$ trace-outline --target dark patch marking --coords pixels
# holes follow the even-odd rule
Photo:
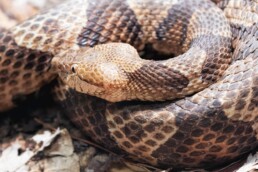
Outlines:
[[[127,73],[128,78],[133,82],[130,83],[137,83],[140,88],[140,89],[145,90],[149,87],[158,89],[159,88],[165,91],[166,91],[166,93],[162,93],[158,91],[152,94],[158,94],[159,96],[163,95],[164,99],[168,96],[168,94],[179,92],[183,90],[189,83],[189,82],[188,78],[184,76],[184,75],[177,71],[164,65],[157,63],[151,63],[149,64],[144,64],[142,67],[135,71],[130,73]],[[131,88],[135,88],[129,84],[128,87]],[[162,79],[159,78],[164,78]]]
[[[100,143],[109,149],[114,151],[115,152],[120,152],[116,142],[111,139],[111,137],[108,128],[106,118],[107,117],[103,116],[106,108],[106,102],[102,100],[95,97],[84,95],[86,94],[79,93],[71,89],[66,92],[65,92],[67,97],[64,101],[60,102],[63,107],[64,107],[65,111],[65,112],[72,121],[75,124],[83,130],[85,135],[89,136],[92,139],[97,143]],[[133,146],[128,142],[124,142],[123,145],[129,148]],[[91,122],[83,123],[83,121],[89,121],[93,122],[94,119],[94,126],[96,127],[90,127],[93,125],[89,123]],[[115,132],[117,136],[120,137],[122,136],[122,133]],[[74,107],[75,108],[70,108],[70,107]],[[77,110],[80,109],[79,111]]]
[[[175,124],[178,128],[174,136],[152,153],[152,156],[157,157],[160,164],[169,166],[168,164],[179,167],[191,166],[192,165],[182,160],[182,158],[173,157],[170,152],[177,152],[184,153],[187,157],[191,159],[195,159],[195,166],[212,166],[215,164],[221,164],[227,162],[231,159],[233,159],[238,156],[241,152],[250,151],[258,145],[255,135],[256,135],[254,130],[252,130],[252,124],[241,121],[236,121],[228,119],[224,113],[224,112],[218,109],[205,109],[204,107],[202,114],[198,116],[194,114],[187,113],[187,111],[181,110],[180,114],[185,114],[182,116],[177,116],[176,120],[183,117],[184,118]],[[236,149],[236,144],[246,145],[244,149]],[[224,151],[231,152],[229,158],[220,152]],[[184,130],[186,126],[191,129],[192,128],[191,132]],[[255,136],[248,141],[250,135]],[[237,132],[239,136],[235,137],[234,133]],[[228,148],[221,145],[229,145]],[[198,135],[199,132],[203,134]],[[162,153],[158,152],[162,150]],[[163,159],[159,159],[160,156]],[[183,106],[181,102],[182,108]],[[164,163],[164,159],[166,160]],[[191,134],[196,133],[193,135]]]
[[[195,44],[206,52],[207,56],[207,57],[203,65],[201,73],[202,75],[202,80],[211,83],[215,82],[221,77],[224,72],[224,66],[227,66],[230,62],[231,56],[230,51],[231,53],[231,47],[227,48],[231,43],[231,38],[224,37],[220,36],[216,36],[212,35],[213,36],[206,35],[204,35],[197,38],[192,42],[193,46]],[[206,42],[210,42],[208,44],[204,43]]]
[[[167,38],[167,33],[170,33],[169,37],[173,37],[173,38],[177,37],[181,39],[179,40],[173,40],[172,39],[173,43],[172,47],[175,46],[178,52],[182,53],[181,47],[185,42],[187,35],[187,29],[190,21],[189,18],[191,18],[192,15],[194,11],[194,9],[189,7],[191,4],[190,2],[189,4],[185,3],[184,5],[180,3],[181,4],[177,4],[173,5],[169,10],[168,8],[168,14],[166,18],[160,23],[156,29],[156,36],[158,40],[159,41],[163,41],[170,38]],[[168,32],[173,28],[177,28],[177,31],[179,26],[181,30],[178,31],[180,32]],[[185,6],[187,7],[183,8],[181,7]],[[188,11],[185,10],[187,9]]]
[[[140,24],[138,23],[135,15],[132,9],[128,5],[125,1],[119,0],[115,1],[101,0],[97,2],[97,3],[93,1],[89,1],[89,6],[87,10],[87,16],[88,20],[85,27],[82,30],[80,34],[77,39],[78,45],[83,46],[88,46],[92,47],[98,44],[102,44],[108,42],[124,42],[128,43],[137,47],[141,44],[141,38],[143,34]]]

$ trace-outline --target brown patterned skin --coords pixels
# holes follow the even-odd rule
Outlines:
[[[57,57],[53,60],[56,67],[60,65],[59,73],[62,73],[61,78],[66,84],[80,92],[99,97],[111,102],[116,102],[126,100],[146,100],[151,101],[160,100],[170,100],[192,94],[205,88],[214,82],[218,80],[231,61],[230,50],[231,52],[231,31],[223,12],[211,2],[204,0],[193,1],[189,0],[179,1],[150,1],[146,0],[140,2],[132,0],[124,1],[117,0],[110,2],[106,0],[102,0],[97,3],[90,4],[88,9],[94,9],[89,15],[89,19],[90,25],[86,25],[78,41],[81,46],[93,46],[97,44],[99,39],[103,42],[123,42],[132,44],[137,50],[142,50],[146,44],[152,45],[153,48],[166,53],[182,54],[176,57],[166,60],[158,61],[141,59],[135,49],[131,46],[127,44],[115,43],[102,45],[98,45],[91,49],[87,50],[83,49],[75,56],[69,58]],[[128,22],[135,28],[132,33],[137,34],[137,38],[133,39],[130,35]],[[112,34],[109,28],[110,24],[117,25]],[[103,40],[102,36],[107,35],[107,31],[112,40]],[[67,72],[62,66],[71,66],[71,73]],[[85,38],[91,37],[95,40],[89,43],[85,42]],[[102,18],[96,17],[98,12],[101,11]],[[167,10],[160,14],[166,5]],[[113,10],[102,10],[106,8]],[[121,36],[113,38],[117,35]]]
[[[257,0],[227,0],[218,2],[218,6],[222,8],[231,25],[233,36],[233,61],[223,74],[221,79],[211,86],[196,94],[179,100],[160,102],[130,102],[110,103],[104,100],[77,92],[61,82],[56,89],[56,93],[68,115],[85,133],[98,143],[118,153],[124,154],[133,159],[163,168],[172,167],[180,168],[197,167],[209,167],[225,163],[251,151],[258,145],[258,120],[257,116],[258,108],[258,28],[257,19],[258,13],[257,9],[258,4]],[[107,5],[101,3],[97,3],[103,10],[95,10],[93,1],[87,6],[81,1],[74,1],[35,17],[10,31],[10,38],[6,38],[6,32],[3,32],[0,44],[4,47],[0,58],[1,70],[4,64],[8,64],[8,71],[0,75],[0,81],[5,80],[7,84],[13,76],[8,74],[16,70],[14,66],[18,59],[18,52],[25,52],[29,54],[36,50],[49,57],[44,63],[45,67],[39,80],[34,80],[14,79],[18,83],[13,85],[20,88],[20,82],[34,83],[28,85],[30,91],[34,91],[41,83],[54,78],[56,74],[48,72],[52,56],[50,54],[56,55],[60,59],[65,56],[70,60],[82,50],[100,43],[119,41],[129,43],[139,48],[141,44],[140,29],[145,33],[148,28],[137,20],[137,6],[121,3],[121,8],[112,8],[112,4],[122,1],[113,1]],[[131,22],[121,23],[108,20],[116,9],[124,11],[131,16],[130,21],[134,21],[135,26]],[[13,106],[14,101],[5,97],[0,99],[0,109],[4,110]],[[33,60],[27,72],[37,76],[36,68],[40,56]],[[167,24],[167,12],[171,7],[162,3],[166,13],[160,12],[159,21]],[[167,29],[156,23],[157,28],[163,28],[158,37],[162,37],[167,33],[172,34]],[[127,38],[118,31],[117,25],[123,26],[128,34]],[[11,98],[20,94],[27,94],[27,92],[18,91],[7,95]],[[14,88],[11,84],[7,85],[0,84],[1,89]],[[30,62],[29,56],[24,56],[23,66]],[[163,51],[167,50],[166,44],[159,44],[159,48]],[[71,64],[61,67],[71,73]],[[11,53],[13,58],[9,58],[9,50],[15,48],[15,53]],[[87,13],[80,11],[78,7],[86,7]],[[246,15],[235,15],[235,10]],[[25,67],[17,67],[22,73]],[[13,46],[5,43],[12,42]],[[107,24],[104,30],[103,23]],[[32,88],[33,84],[38,86]],[[179,34],[180,38],[184,35]],[[238,8],[239,4],[243,6]]]
[[[54,77],[56,76],[49,72],[51,58],[53,57],[51,53],[34,50],[23,47],[18,46],[14,40],[11,32],[5,30],[1,30],[0,35],[0,65],[1,63],[0,72],[0,111],[4,111],[9,109],[14,106],[16,101],[19,101],[24,94],[29,94],[37,90],[45,84],[51,81]]]
[[[83,26],[80,24],[85,22],[86,19],[84,10],[78,10],[78,7],[83,7],[84,5],[83,1],[79,1],[75,2],[69,2],[66,4],[61,5],[42,14],[36,16],[29,20],[28,20],[8,31],[2,29],[0,35],[0,93],[0,111],[8,110],[16,105],[16,99],[24,99],[20,96],[24,96],[36,91],[45,84],[56,78],[57,74],[50,71],[52,58],[57,52],[61,52],[69,47],[72,49],[73,45],[76,46],[76,40]],[[74,3],[78,5],[73,7]]]

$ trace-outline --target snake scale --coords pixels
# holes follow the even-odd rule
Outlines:
[[[78,0],[67,2],[34,17],[9,30],[0,29],[0,111],[5,111],[15,106],[16,99],[23,95],[29,94],[58,77],[58,84],[54,89],[58,100],[72,121],[97,143],[115,152],[126,155],[138,161],[162,168],[173,167],[179,168],[198,167],[209,167],[228,162],[256,148],[258,144],[258,23],[258,0],[252,0],[178,0],[100,0],[91,2],[87,0]],[[139,51],[144,51],[144,47],[150,46],[154,49],[165,54],[176,54],[174,58],[163,60],[140,59],[135,49],[125,43],[129,43]],[[155,102],[137,101],[129,101],[115,102],[122,100],[160,100]],[[122,61],[119,56],[125,56]],[[122,63],[121,67],[116,65]]]

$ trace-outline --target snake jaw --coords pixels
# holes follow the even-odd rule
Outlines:
[[[93,96],[96,96],[110,102],[119,102],[124,100],[128,98],[124,96],[127,95],[123,93],[123,90],[119,89],[113,84],[98,85],[88,81],[83,78],[82,78],[76,73],[76,69],[74,69],[75,73],[67,75],[69,74],[65,73],[60,73],[59,75],[64,83],[68,85],[71,88],[79,92]]]
[[[127,78],[122,69],[119,68],[116,64],[112,63],[100,63],[100,64],[87,67],[88,66],[82,65],[76,65],[73,67],[76,75],[89,86],[91,85],[94,86],[98,87],[98,89],[103,90],[102,93],[107,95],[106,97],[112,96],[114,92],[114,94],[119,90],[126,87],[128,82]],[[86,92],[84,93],[88,93],[90,92]]]
[[[82,93],[88,94],[93,96],[97,96],[111,102],[120,101],[124,99],[117,99],[118,95],[118,91],[122,95],[121,87],[123,88],[127,86],[126,76],[122,70],[116,64],[108,62],[98,63],[91,63],[77,62],[79,63],[67,64],[60,65],[62,66],[61,72],[58,73],[62,79],[69,87],[74,89]]]

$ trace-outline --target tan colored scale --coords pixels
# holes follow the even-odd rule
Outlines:
[[[28,48],[35,49],[46,52],[50,52],[56,54],[68,49],[76,49],[76,44],[78,35],[81,31],[83,26],[87,20],[85,11],[87,4],[82,0],[77,0],[79,1],[68,2],[53,9],[52,9],[45,13],[39,15],[13,28],[12,31],[16,42],[19,46],[23,46]],[[78,4],[75,7],[74,4]]]

